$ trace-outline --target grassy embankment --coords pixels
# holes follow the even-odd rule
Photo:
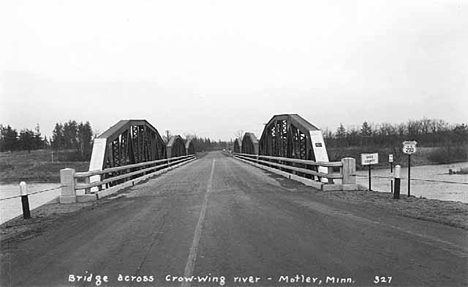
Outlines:
[[[22,181],[29,183],[34,182],[60,182],[60,170],[66,168],[72,168],[78,171],[87,171],[89,167],[89,161],[73,161],[74,157],[75,151],[61,151],[41,150],[34,150],[29,153],[27,151],[7,152],[0,153],[0,183],[5,184],[16,184]]]
[[[331,161],[339,161],[345,157],[351,157],[356,159],[356,168],[359,170],[364,169],[361,165],[361,153],[379,153],[379,164],[372,166],[375,168],[388,168],[389,166],[388,158],[389,154],[394,154],[394,165],[399,165],[405,168],[408,164],[408,156],[400,150],[395,150],[391,148],[371,147],[360,146],[358,147],[336,148],[327,148],[330,160]],[[455,151],[453,148],[449,156],[446,148],[434,147],[419,147],[416,153],[411,156],[411,166],[431,165],[440,164],[447,164],[459,162],[468,162],[468,146],[460,147]]]

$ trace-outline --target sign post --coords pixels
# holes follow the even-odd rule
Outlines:
[[[389,154],[390,171],[391,177],[391,193],[393,193],[393,154]]]
[[[372,191],[371,186],[371,165],[379,163],[378,162],[378,153],[373,153],[371,154],[361,154],[361,164],[364,165],[368,165],[369,167],[369,191]]]
[[[408,197],[410,197],[410,179],[411,161],[411,154],[415,153],[416,151],[416,146],[417,142],[415,141],[404,141],[403,144],[403,153],[407,154],[408,156]]]

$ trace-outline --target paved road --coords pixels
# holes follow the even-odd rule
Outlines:
[[[219,153],[210,154],[178,169],[129,189],[116,198],[62,219],[39,234],[23,241],[12,243],[13,251],[8,262],[2,262],[1,286],[117,286],[271,286],[347,285],[340,282],[356,286],[396,286],[407,285],[462,286],[467,284],[467,231],[434,223],[400,217],[377,210],[371,206],[351,205],[317,196],[308,187],[272,175]],[[79,276],[84,276],[93,282],[83,282]],[[185,278],[192,278],[193,282],[185,282]],[[109,282],[102,282],[106,275]]]

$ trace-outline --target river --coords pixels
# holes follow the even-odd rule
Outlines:
[[[462,167],[468,167],[468,162],[461,162],[463,163],[436,165],[431,165],[411,167],[411,172],[410,193],[415,196],[448,201],[458,201],[468,203],[468,174],[449,174],[449,169],[458,170]],[[376,169],[371,170],[371,189],[377,191],[386,192],[390,192],[391,187],[390,180],[390,167],[387,169]],[[401,183],[400,192],[401,196],[407,196],[408,190],[408,168],[401,168]],[[369,174],[368,170],[357,171],[357,183],[361,184],[367,187],[369,186]]]
[[[22,214],[22,210],[21,197],[17,197],[9,199],[3,200],[2,199],[20,195],[20,190],[19,185],[9,184],[5,185],[0,185],[0,224],[18,216]],[[60,193],[59,183],[33,183],[27,185],[28,192],[30,193],[47,190],[47,191],[35,194],[28,195],[30,208],[31,210],[59,197]]]

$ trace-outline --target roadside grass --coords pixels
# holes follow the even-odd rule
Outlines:
[[[7,184],[18,183],[22,181],[31,182],[60,182],[60,170],[66,168],[72,168],[78,171],[87,171],[89,167],[89,161],[69,161],[70,155],[74,155],[76,152],[72,150],[59,151],[43,150],[34,150],[29,153],[27,151],[7,152],[0,153],[0,184]]]
[[[451,226],[468,230],[468,204],[460,202],[438,200],[412,196],[408,197],[403,195],[397,200],[393,199],[393,194],[374,191],[319,191],[315,193],[320,196],[341,201],[352,204],[373,206],[374,207],[407,217],[422,220],[440,223]]]

